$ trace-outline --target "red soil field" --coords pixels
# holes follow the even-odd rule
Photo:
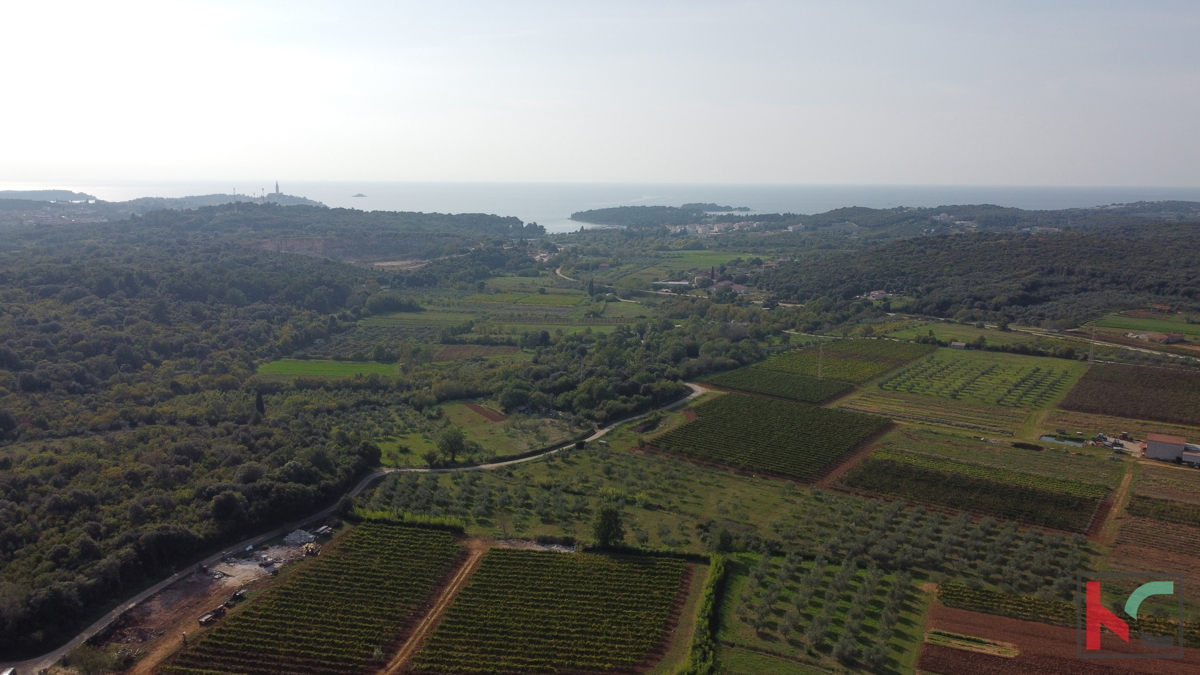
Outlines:
[[[1184,659],[1081,659],[1077,657],[1077,635],[1075,629],[933,605],[930,609],[928,627],[955,633],[1014,643],[1021,653],[1013,659],[953,649],[930,644],[923,646],[918,666],[921,670],[940,675],[958,675],[962,673],[977,675],[1041,675],[1046,674],[1085,675],[1189,675],[1200,672],[1200,650],[1186,647]],[[1135,633],[1128,644],[1104,629],[1102,643],[1107,652],[1142,653]]]
[[[491,422],[502,422],[506,420],[506,416],[493,410],[486,408],[475,403],[465,403],[466,406],[473,411]]]

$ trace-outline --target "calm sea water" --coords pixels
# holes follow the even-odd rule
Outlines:
[[[579,229],[580,223],[568,220],[571,212],[622,205],[679,205],[690,202],[712,202],[733,206],[746,206],[763,213],[786,212],[812,214],[849,206],[884,208],[899,206],[932,207],[959,204],[992,204],[1029,209],[1054,209],[1161,200],[1200,201],[1200,188],[1099,187],[915,186],[861,185],[740,185],[575,183],[374,182],[319,182],[282,180],[279,186],[284,193],[310,198],[331,206],[361,209],[455,213],[488,213],[517,217],[526,222],[538,222],[554,233]],[[274,191],[275,179],[258,181],[196,182],[102,181],[0,185],[0,189],[69,189],[89,193],[111,202],[143,197],[174,197],[219,193],[257,194]]]

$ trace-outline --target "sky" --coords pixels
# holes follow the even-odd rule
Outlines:
[[[654,1],[486,2],[188,2],[7,2],[0,61],[6,64],[0,105],[0,181],[208,180],[267,175],[293,180],[458,181],[919,185],[1200,186],[1200,2],[756,2]]]

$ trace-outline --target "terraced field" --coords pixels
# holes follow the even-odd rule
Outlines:
[[[449,533],[373,523],[362,524],[320,557],[276,587],[178,653],[160,672],[169,675],[212,675],[219,672],[252,675],[313,674],[351,675],[378,670],[395,647],[401,630],[462,550]]]
[[[943,349],[933,356],[881,381],[878,386],[880,390],[939,397],[978,407],[995,406],[1036,409],[1052,403],[1072,386],[1085,369],[1085,364],[1063,360],[1022,356],[1007,354]]]
[[[492,548],[412,663],[415,673],[451,673],[465,675],[601,672],[628,669],[652,656],[661,643],[684,579],[685,565],[682,560],[671,558],[612,556]]]
[[[936,424],[997,434],[1013,435],[1031,411],[1025,408],[992,406],[988,407],[967,405],[959,402],[894,391],[868,389],[839,405],[840,408],[883,415],[902,421]]]
[[[663,451],[681,454],[693,458],[800,480],[811,478],[891,423],[885,418],[847,411],[827,409],[777,400],[729,393],[694,407],[698,419],[651,440],[651,444]]]

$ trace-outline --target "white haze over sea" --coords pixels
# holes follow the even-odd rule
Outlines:
[[[1200,188],[973,186],[671,184],[423,182],[328,182],[280,180],[281,192],[319,201],[329,206],[373,210],[495,214],[543,224],[551,233],[577,230],[582,224],[569,219],[572,212],[625,205],[678,205],[695,202],[709,202],[737,207],[748,206],[755,212],[813,214],[850,206],[889,208],[899,206],[931,207],[968,204],[989,204],[1035,210],[1099,206],[1117,203],[1168,200],[1200,201]],[[233,192],[256,195],[274,190],[275,179],[252,181],[91,181],[52,183],[0,184],[0,189],[67,189],[88,193],[108,201],[123,201],[140,197],[176,197]]]

